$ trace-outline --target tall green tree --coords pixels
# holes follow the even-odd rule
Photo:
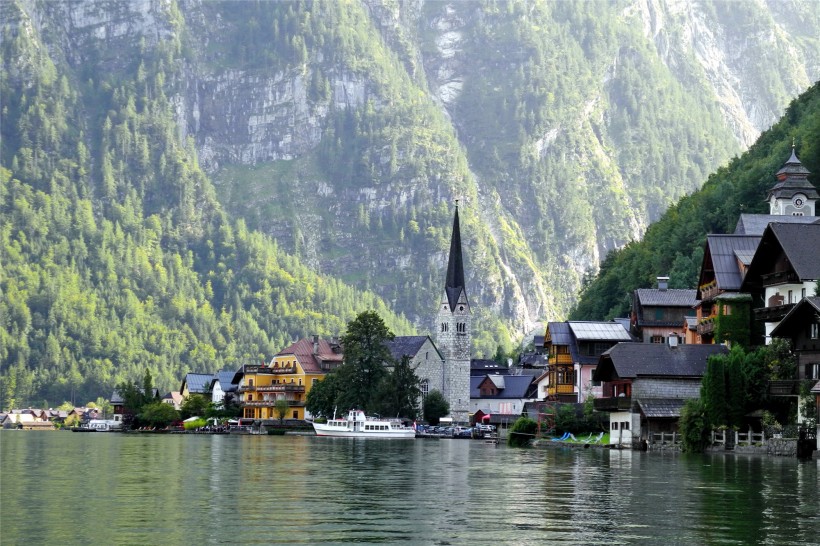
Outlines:
[[[403,417],[416,420],[419,412],[418,403],[421,393],[419,385],[420,381],[410,364],[410,358],[405,355],[400,361],[395,364],[392,372],[384,378],[379,390],[378,399],[379,413],[384,416],[395,417]]]
[[[339,405],[346,409],[359,408],[371,413],[378,410],[376,396],[378,387],[387,374],[385,364],[390,362],[392,357],[386,342],[393,339],[394,335],[385,324],[379,314],[372,310],[363,312],[347,325],[346,332],[341,340],[344,351],[344,366],[339,370],[344,388],[341,392],[338,401]]]

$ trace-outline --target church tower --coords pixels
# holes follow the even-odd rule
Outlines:
[[[445,285],[437,316],[436,343],[444,358],[443,394],[450,404],[450,414],[456,422],[466,422],[469,416],[471,343],[471,326],[470,307],[466,292],[461,243],[458,209],[456,204]]]
[[[770,203],[770,215],[791,216],[816,216],[816,203],[820,196],[815,188],[808,180],[809,171],[802,164],[797,157],[793,145],[791,156],[783,166],[776,174],[777,183],[769,190],[766,200]]]

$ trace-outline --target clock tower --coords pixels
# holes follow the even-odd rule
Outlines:
[[[797,157],[793,145],[791,156],[783,166],[776,174],[777,183],[768,191],[767,201],[770,205],[770,215],[789,216],[816,216],[816,204],[820,196],[815,188],[808,180],[809,171],[802,164]]]

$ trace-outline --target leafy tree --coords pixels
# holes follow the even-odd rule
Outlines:
[[[204,416],[208,408],[210,401],[204,396],[197,393],[186,396],[181,404],[180,415],[183,420],[196,416]]]
[[[391,354],[385,342],[395,337],[375,311],[364,311],[348,324],[346,332],[341,341],[344,348],[344,365],[339,371],[344,387],[337,400],[339,405],[346,408],[360,408],[370,413],[377,409],[375,397],[378,386],[386,375],[385,364],[391,360]]]
[[[432,425],[438,425],[441,418],[449,414],[450,409],[449,404],[441,392],[437,390],[433,390],[424,398],[423,409],[424,420]]]
[[[172,423],[179,420],[180,414],[172,405],[159,401],[145,405],[138,417],[140,422],[148,426],[161,427],[166,427]]]
[[[327,374],[323,380],[316,383],[311,389],[306,398],[306,410],[315,417],[325,418],[326,419],[331,417],[337,409],[337,400],[339,396],[341,388],[341,375],[336,371],[332,371]]]
[[[537,431],[538,425],[536,421],[527,417],[519,417],[513,424],[509,432],[507,440],[507,445],[513,447],[527,447],[534,438]]]
[[[706,371],[702,380],[701,396],[710,427],[715,427],[724,425],[728,425],[728,412],[726,378],[725,365],[727,358],[723,355],[712,355],[708,358]]]
[[[400,361],[396,363],[393,370],[383,381],[379,389],[378,398],[379,414],[394,417],[406,417],[412,419],[416,419],[419,413],[418,402],[421,392],[419,386],[420,382],[410,364],[410,358],[405,355]]]
[[[275,413],[279,419],[281,425],[286,417],[290,408],[289,402],[283,398],[278,398],[274,405],[274,409]]]

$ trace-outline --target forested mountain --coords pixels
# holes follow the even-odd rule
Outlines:
[[[442,281],[454,201],[459,198],[470,298],[476,311],[476,354],[510,344],[536,320],[562,317],[572,305],[583,275],[595,271],[604,253],[637,238],[669,205],[698,187],[710,172],[742,150],[778,116],[791,99],[820,76],[820,17],[813,2],[444,2],[369,0],[346,2],[202,2],[191,0],[44,2],[10,0],[0,4],[2,31],[0,225],[0,366],[5,400],[65,399],[72,390],[94,395],[148,366],[164,389],[174,385],[182,372],[257,362],[300,335],[336,335],[357,311],[374,307],[395,332],[428,331]]]
[[[741,213],[768,214],[767,191],[775,185],[775,174],[789,158],[793,144],[802,163],[812,173],[809,179],[816,187],[820,187],[820,83],[815,85],[790,105],[782,119],[765,132],[748,151],[711,175],[701,190],[683,198],[666,212],[661,219],[649,227],[642,241],[632,243],[608,255],[602,265],[599,275],[585,287],[571,317],[577,320],[602,320],[627,315],[630,309],[630,299],[633,289],[653,287],[656,276],[669,273],[671,288],[695,288],[698,280],[707,233],[733,233]]]

